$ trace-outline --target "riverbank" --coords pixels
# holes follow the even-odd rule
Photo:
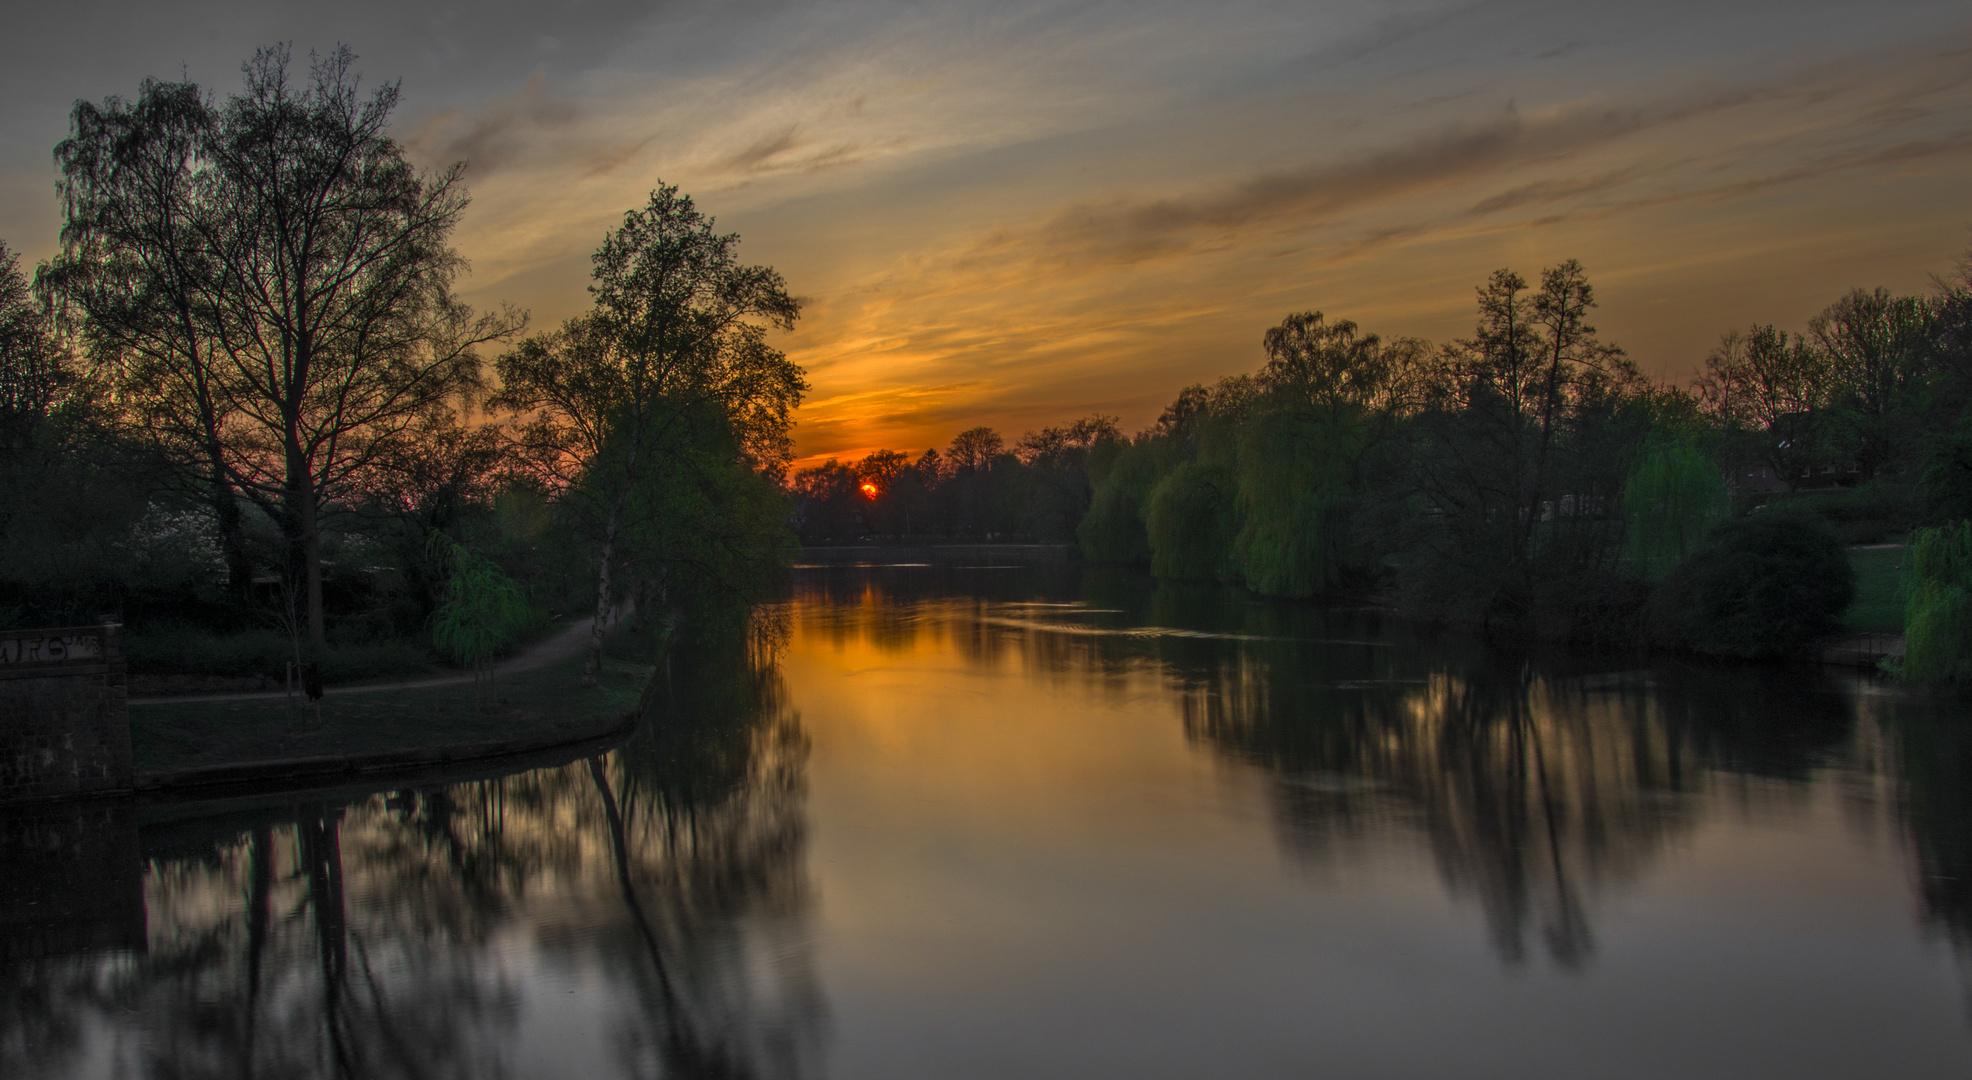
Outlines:
[[[655,670],[648,641],[622,627],[607,642],[602,672],[595,686],[583,686],[581,649],[552,649],[519,658],[497,669],[492,680],[476,683],[471,676],[332,688],[319,703],[283,694],[240,694],[132,700],[130,718],[133,754],[141,790],[178,783],[225,782],[288,771],[300,776],[458,760],[520,752],[603,735],[636,714]]]

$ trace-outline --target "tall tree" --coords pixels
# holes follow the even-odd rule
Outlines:
[[[779,477],[791,456],[791,412],[807,388],[799,368],[765,342],[769,329],[791,330],[800,309],[772,268],[739,262],[737,234],[723,234],[673,185],[654,190],[646,206],[629,212],[593,256],[592,310],[552,333],[528,339],[498,360],[501,388],[487,405],[516,415],[516,462],[588,524],[595,544],[596,604],[584,680],[592,683],[599,673],[602,642],[613,600],[612,575],[632,498],[660,469],[687,466],[700,456],[679,451],[703,440],[695,425],[716,424],[729,429],[734,449],[752,467]]]
[[[32,444],[37,429],[58,397],[63,375],[44,315],[33,300],[17,264],[17,256],[0,241],[0,451],[23,450]]]
[[[1770,468],[1791,487],[1797,486],[1820,452],[1822,411],[1830,404],[1834,390],[1826,354],[1814,349],[1803,337],[1757,323],[1748,333],[1728,332],[1707,358],[1705,371],[1698,382],[1699,398],[1705,410],[1731,434],[1739,434],[1753,445],[1745,452]]]
[[[1510,270],[1498,270],[1478,292],[1480,318],[1475,336],[1447,347],[1446,358],[1456,390],[1433,426],[1438,451],[1424,461],[1426,492],[1454,529],[1445,559],[1484,571],[1477,576],[1504,586],[1490,598],[1488,615],[1519,621],[1531,618],[1542,520],[1556,514],[1563,494],[1578,501],[1592,492],[1559,492],[1557,454],[1579,404],[1601,398],[1611,384],[1628,384],[1640,378],[1620,349],[1602,343],[1585,315],[1596,302],[1580,262],[1570,260],[1543,272],[1539,292],[1529,293],[1527,280]]]
[[[477,318],[450,291],[464,265],[447,243],[466,202],[459,164],[433,175],[412,169],[386,130],[399,90],[391,83],[364,97],[347,47],[313,59],[305,85],[290,82],[290,52],[281,46],[259,50],[244,68],[244,89],[215,109],[189,84],[146,84],[137,104],[78,105],[72,138],[59,147],[67,212],[63,253],[49,284],[83,309],[99,359],[113,368],[144,411],[205,467],[223,525],[228,487],[253,501],[280,526],[286,545],[283,568],[306,598],[308,636],[317,647],[325,643],[321,554],[322,516],[448,400],[478,384],[476,346],[509,335],[524,321],[511,309]]]
[[[1862,476],[1867,480],[1907,448],[1906,430],[1915,427],[1899,419],[1921,403],[1939,305],[1924,297],[1897,296],[1880,287],[1870,291],[1855,289],[1809,321],[1809,335],[1826,360],[1838,393],[1838,411]]]
[[[211,509],[233,594],[244,599],[253,573],[243,537],[238,493],[226,465],[225,434],[233,412],[214,363],[213,262],[205,241],[214,207],[199,155],[214,131],[215,111],[196,84],[144,81],[135,101],[78,102],[71,115],[71,135],[54,149],[63,205],[62,252],[44,268],[37,284],[72,317],[79,316],[80,335],[95,360],[121,387],[137,428],[177,467],[181,484],[199,491]]]

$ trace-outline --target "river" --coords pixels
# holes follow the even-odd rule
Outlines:
[[[10,868],[12,943],[0,943],[0,1076],[9,1077],[1535,1077],[1966,1077],[1972,1066],[1972,741],[1966,707],[1836,669],[1739,667],[1511,650],[1364,609],[1280,602],[1083,566],[1048,548],[809,551],[784,602],[760,610],[749,643],[680,659],[639,735],[604,754],[387,790],[97,808],[0,821],[53,854]]]

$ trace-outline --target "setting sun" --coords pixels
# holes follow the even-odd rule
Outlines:
[[[859,487],[865,498],[872,500],[876,499],[879,493],[878,487],[872,482],[864,481]]]

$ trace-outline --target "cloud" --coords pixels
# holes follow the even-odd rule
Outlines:
[[[559,99],[549,94],[545,72],[535,71],[516,93],[489,102],[470,112],[454,105],[430,117],[405,143],[406,151],[436,165],[462,160],[468,163],[474,181],[483,180],[537,147],[539,134],[573,123],[581,113],[574,100]]]
[[[1590,105],[1529,117],[1512,110],[1492,118],[1455,125],[1394,148],[1339,162],[1261,174],[1209,193],[1156,200],[1114,199],[1106,203],[1082,203],[1063,211],[1044,227],[1051,253],[1061,261],[1126,262],[1184,254],[1208,243],[1277,223],[1299,228],[1318,223],[1355,206],[1472,180],[1482,175],[1538,161],[1552,160],[1644,130],[1664,120],[1643,110]]]
[[[1631,168],[1585,177],[1543,180],[1521,185],[1485,199],[1469,208],[1468,214],[1480,215],[1518,208],[1533,203],[1553,203],[1560,200],[1603,191],[1629,181],[1638,175],[1641,170]]]
[[[1972,82],[1972,74],[1947,63],[1915,64],[1903,56],[1779,73],[1766,80],[1696,90],[1626,105],[1591,99],[1526,113],[1512,107],[1491,116],[1467,117],[1397,144],[1293,168],[1275,168],[1193,193],[1155,198],[1118,194],[1075,202],[1028,230],[1002,229],[979,240],[975,257],[998,257],[1023,248],[1036,265],[1093,272],[1100,268],[1185,257],[1318,228],[1378,205],[1417,200],[1528,170],[1554,171],[1573,159],[1616,153],[1623,144],[1723,120],[1759,134],[1730,143],[1703,135],[1704,149],[1668,157],[1659,145],[1628,152],[1630,160],[1580,176],[1542,176],[1468,204],[1465,214],[1486,214],[1531,207],[1558,210],[1576,200],[1669,173],[1705,157],[1708,168],[1743,173],[1757,151],[1792,158],[1799,164],[1746,182],[1763,186],[1859,165],[1954,152],[1960,138],[1950,132],[1888,147],[1869,146],[1895,134],[1882,121],[1894,113],[1913,125],[1937,118],[1934,105],[1963,112],[1960,90]],[[1684,194],[1721,189],[1716,182],[1674,182]],[[1866,145],[1830,154],[1819,148],[1832,140]],[[1890,80],[1892,63],[1912,73],[1906,82]]]

